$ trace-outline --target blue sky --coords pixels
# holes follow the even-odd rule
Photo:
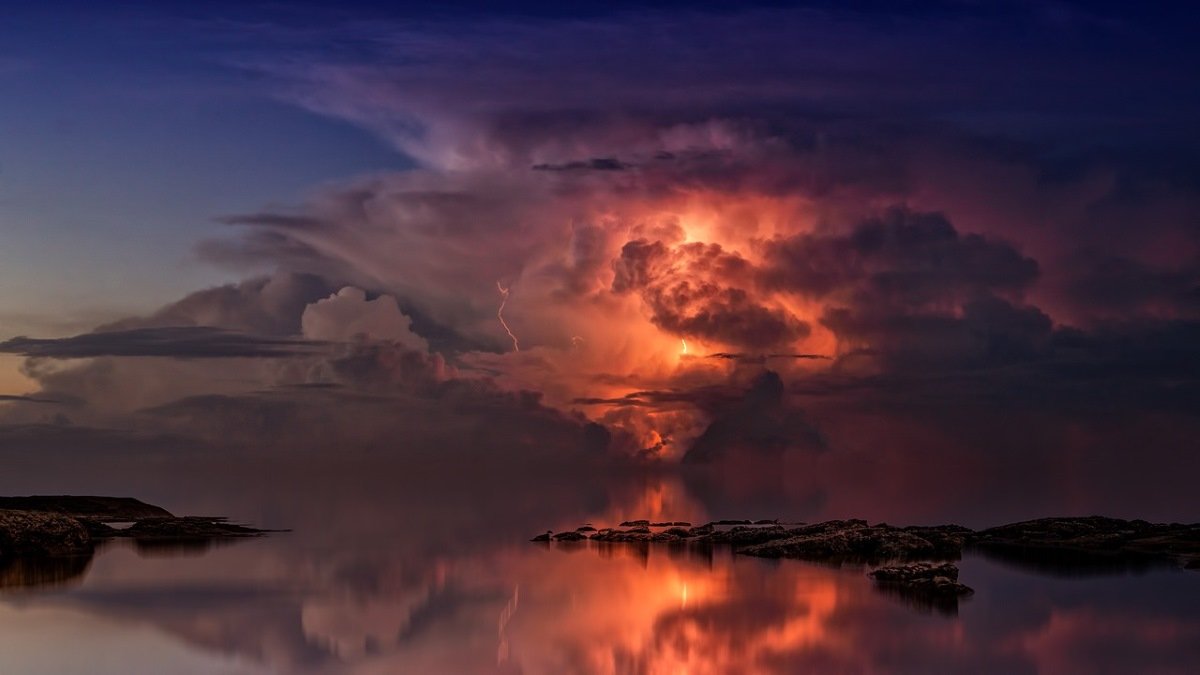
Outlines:
[[[323,182],[365,172],[410,166],[409,162],[368,133],[344,122],[313,114],[265,95],[248,76],[220,60],[221,53],[196,30],[172,25],[170,17],[136,12],[56,12],[47,9],[15,18],[0,29],[0,99],[9,103],[0,108],[0,288],[0,333],[59,333],[81,330],[97,320],[148,309],[198,287],[230,279],[231,273],[194,261],[193,242],[220,227],[212,219],[227,213],[251,210],[273,202],[294,201]],[[156,34],[148,27],[165,25],[168,29]]]

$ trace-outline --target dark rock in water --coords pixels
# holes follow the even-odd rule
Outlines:
[[[809,525],[781,525],[774,521],[718,520],[696,527],[661,522],[652,525],[671,529],[652,534],[650,520],[623,521],[624,530],[586,526],[554,538],[578,541],[576,533],[595,532],[590,539],[615,542],[678,541],[732,545],[738,553],[761,557],[796,558],[828,562],[853,562],[876,563],[888,560],[948,560],[960,558],[964,546],[971,545],[990,555],[1044,571],[1077,573],[1082,570],[1108,571],[1145,568],[1150,565],[1166,563],[1183,565],[1189,569],[1200,569],[1200,524],[1155,524],[1140,520],[1129,521],[1102,517],[1048,518],[1010,524],[976,532],[957,525],[896,527],[883,523],[872,525],[863,520],[838,520]],[[133,535],[88,520],[84,524],[93,538]],[[257,530],[220,530],[237,526],[223,525],[211,528],[222,536],[249,535]],[[548,532],[533,541],[549,541],[552,535]],[[166,523],[173,519],[155,519]]]
[[[679,540],[675,536],[662,533],[652,533],[647,526],[640,526],[625,530],[615,530],[611,529],[601,530],[590,538],[596,541],[617,543],[622,542],[662,542]]]
[[[945,614],[956,614],[958,609],[958,599],[973,594],[973,589],[958,582],[959,569],[951,563],[933,563],[923,562],[899,566],[882,567],[870,572],[869,576],[874,579],[879,589],[897,597],[914,607],[925,610],[936,610]]]
[[[223,518],[190,517],[141,519],[125,530],[114,530],[117,536],[131,537],[140,541],[147,540],[199,540],[238,537],[254,537],[263,535],[266,531],[226,522]]]
[[[549,542],[551,539],[552,532],[548,531],[545,533],[541,534],[534,537],[529,541],[533,542]]]
[[[763,519],[757,520],[751,524],[758,525],[778,524],[778,519]]]
[[[738,553],[761,557],[794,558],[829,561],[870,562],[897,559],[959,558],[968,529],[955,526],[898,528],[884,524],[872,526],[861,520],[840,520],[773,532],[772,540],[738,549]]]
[[[93,496],[64,496],[0,497],[0,510],[16,510],[58,513],[77,518],[85,518],[108,522],[129,522],[149,518],[174,517],[171,513],[160,507],[148,504],[132,498]]]
[[[663,522],[657,522],[649,524],[653,527],[688,527],[692,524],[690,522],[680,521],[667,521]]]
[[[698,540],[711,543],[731,544],[735,546],[747,546],[765,543],[789,536],[789,531],[779,524],[769,526],[735,526],[728,530],[714,530],[698,538]]]
[[[565,531],[553,535],[552,539],[556,541],[573,542],[586,540],[589,536],[577,531]]]
[[[937,563],[921,562],[898,566],[881,567],[868,574],[878,582],[893,584],[930,593],[962,595],[972,593],[972,589],[958,582],[959,572],[957,566],[951,563]]]
[[[117,538],[132,538],[139,553],[176,552],[183,549],[199,551],[220,543],[265,534],[266,531],[230,523],[222,518],[196,517],[175,517],[165,510],[134,499],[105,497],[36,496],[0,498],[0,589],[8,588],[61,585],[82,578],[96,550],[96,542]],[[130,527],[122,529],[106,524],[133,521]]]
[[[1200,524],[1156,524],[1141,520],[1125,520],[1096,516],[1069,518],[1046,518],[1009,524],[980,531],[972,539],[973,545],[987,554],[1050,572],[1061,567],[1064,572],[1074,573],[1094,566],[1103,571],[1113,566],[1121,567],[1158,562],[1178,564],[1187,567],[1200,564]]]
[[[58,513],[16,510],[0,510],[0,560],[24,557],[38,557],[90,555],[94,548],[93,540],[87,529],[76,519]]]

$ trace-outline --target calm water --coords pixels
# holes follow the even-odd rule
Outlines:
[[[125,542],[108,546],[85,566],[7,572],[0,596],[0,673],[690,673],[1062,673],[1197,672],[1200,653],[1200,574],[1161,569],[1122,574],[1050,575],[971,555],[961,562],[962,580],[977,590],[955,613],[922,608],[875,590],[861,568],[835,568],[792,561],[766,561],[685,548],[530,544],[525,539],[542,530],[640,517],[700,520],[718,517],[804,514],[718,513],[674,476],[527,475],[503,480],[487,471],[419,470],[390,463],[269,460],[218,471],[206,465],[135,458],[98,464],[88,476],[60,480],[50,465],[33,459],[2,480],[5,493],[78,492],[132,494],[182,513],[224,514],[263,526],[293,528],[292,532],[201,551],[140,551]]]

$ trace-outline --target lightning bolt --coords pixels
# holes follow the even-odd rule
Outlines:
[[[520,351],[518,339],[507,324],[503,316],[503,311],[506,305],[510,293],[510,289],[503,286],[497,280],[496,286],[501,296],[501,301],[497,311],[497,316],[502,326],[512,341],[515,353]]]

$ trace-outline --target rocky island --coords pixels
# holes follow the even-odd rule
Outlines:
[[[0,497],[0,588],[58,583],[81,575],[88,565],[98,546],[107,540],[130,539],[141,551],[168,548],[204,548],[220,541],[265,535],[268,531],[231,523],[221,517],[176,516],[163,508],[130,498],[90,496],[31,496],[27,497]]]

